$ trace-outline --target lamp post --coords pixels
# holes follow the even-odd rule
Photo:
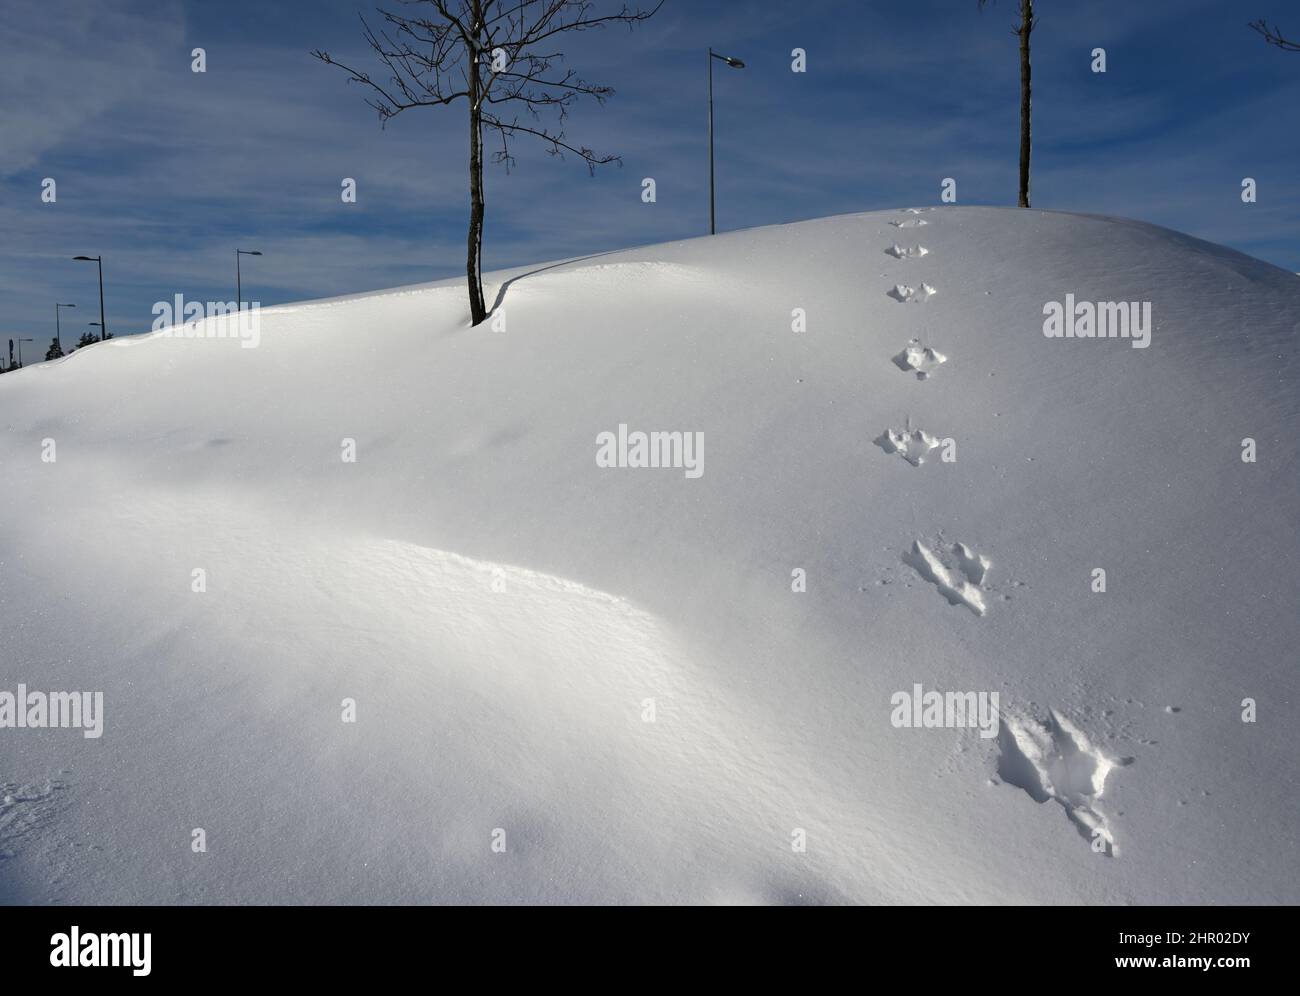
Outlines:
[[[242,289],[240,269],[240,255],[260,256],[263,255],[260,251],[251,251],[235,249],[237,269],[237,314],[242,311]]]
[[[103,281],[102,274],[102,256],[90,256],[80,255],[72,258],[77,261],[93,261],[97,262],[99,273],[99,297],[101,317],[100,325],[102,332],[102,338],[106,339],[111,337],[107,330],[104,314]]]
[[[18,338],[15,340],[18,344],[18,367],[21,368],[23,367],[21,352],[23,342],[33,342],[33,338]]]
[[[713,84],[712,63],[715,58],[722,61],[732,68],[741,69],[745,68],[744,62],[739,59],[715,53],[710,46],[708,65],[708,113],[709,135],[709,185],[710,207],[710,234],[716,234],[715,213],[714,174],[714,139],[713,116]]]
[[[65,307],[71,308],[75,308],[76,304],[68,304],[56,303],[56,341],[60,353],[62,352],[61,343],[60,310]]]

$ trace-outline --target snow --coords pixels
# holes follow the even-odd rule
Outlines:
[[[0,729],[0,899],[10,902],[757,902],[1300,903],[1295,566],[1300,556],[1296,438],[1300,285],[1292,273],[1177,233],[1129,221],[1026,210],[948,207],[852,215],[648,247],[487,275],[500,329],[470,328],[460,280],[263,310],[258,345],[157,334],[119,338],[0,378],[0,463],[7,514],[0,523],[1,688],[104,692],[103,737],[66,729]],[[1044,336],[1044,305],[1074,299],[1152,303],[1151,343]],[[893,727],[890,697],[913,688],[998,693],[1003,729]],[[623,427],[642,432],[704,433],[703,472],[597,466],[597,436]],[[926,252],[895,252],[903,228]]]

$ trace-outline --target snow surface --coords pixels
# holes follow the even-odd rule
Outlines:
[[[1300,903],[1297,448],[1299,283],[1288,271],[1146,224],[1027,210],[948,208],[853,215],[612,253],[488,276],[506,330],[470,329],[460,280],[264,310],[260,346],[154,335],[115,339],[1,378],[0,689],[103,690],[106,728],[97,741],[72,730],[0,729],[0,899],[10,902],[879,902]],[[1043,305],[1075,298],[1153,302],[1152,344],[1044,337]],[[705,433],[704,473],[596,466],[596,436],[619,428]],[[1002,730],[894,728],[889,698],[914,688],[999,692]],[[1258,723],[1242,723],[1242,699],[1258,702]],[[1241,461],[1243,437],[1257,440],[1258,462]],[[207,853],[191,851],[192,829],[205,829]],[[1107,592],[1089,589],[1096,567],[1107,571]],[[207,592],[191,591],[193,569],[206,570]]]

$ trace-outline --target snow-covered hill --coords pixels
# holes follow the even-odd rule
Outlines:
[[[259,343],[154,335],[118,339],[0,378],[0,452],[6,513],[0,524],[0,691],[103,691],[102,737],[67,729],[0,729],[0,898],[10,902],[1300,902],[1297,610],[1300,279],[1224,248],[1134,222],[1023,210],[947,208],[848,216],[619,252],[489,276],[496,326],[470,329],[461,281],[264,310]],[[1086,301],[1150,303],[1149,340],[1045,336],[1045,309]],[[999,729],[899,727],[894,702],[922,691],[998,693]],[[670,470],[599,464],[634,462],[637,431],[703,443]]]

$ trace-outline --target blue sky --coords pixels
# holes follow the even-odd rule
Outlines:
[[[467,207],[465,105],[405,112],[384,129],[342,72],[309,58],[312,48],[373,68],[360,37],[357,0],[267,3],[262,0],[6,0],[0,69],[0,337],[24,334],[49,345],[55,300],[78,303],[65,317],[65,339],[99,316],[94,265],[69,261],[75,254],[104,254],[108,325],[117,333],[147,330],[157,301],[234,298],[233,248],[257,248],[267,255],[245,265],[245,297],[267,304],[420,282],[462,273]],[[708,224],[705,71],[707,46],[744,58],[746,70],[717,67],[715,78],[719,229],[733,229],[857,211],[937,203],[941,178],[954,177],[961,204],[1015,204],[1019,90],[1013,0],[978,10],[976,0],[729,0],[668,0],[655,19],[632,33],[622,28],[584,34],[565,46],[573,69],[618,91],[609,103],[577,108],[566,128],[573,139],[624,158],[591,178],[577,161],[556,161],[519,139],[516,170],[488,166],[485,270],[704,234]],[[1300,6],[1291,0],[1040,0],[1034,43],[1034,207],[1132,217],[1166,225],[1300,271],[1300,57],[1267,46],[1245,23],[1262,16],[1300,37]],[[1258,204],[1242,204],[1239,183],[1248,175],[1259,182]],[[358,202],[344,205],[339,195],[342,177],[357,179]],[[807,49],[808,72],[789,71],[794,47]],[[42,178],[57,180],[57,203],[40,202]],[[1090,72],[1090,52],[1107,50],[1108,72]],[[658,201],[641,203],[643,177],[656,178]],[[207,50],[207,73],[189,69],[194,46]]]

